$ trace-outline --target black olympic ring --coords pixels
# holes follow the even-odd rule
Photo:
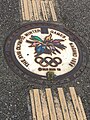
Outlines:
[[[35,62],[39,64],[43,67],[47,67],[49,65],[53,67],[57,67],[58,65],[62,63],[62,62],[61,58],[57,57],[53,58],[49,57],[41,58],[43,57],[36,57],[35,60]]]

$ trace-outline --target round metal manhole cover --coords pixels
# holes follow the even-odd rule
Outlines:
[[[5,57],[9,66],[11,67],[14,72],[25,79],[25,78],[34,83],[44,83],[46,82],[48,84],[55,83],[55,84],[59,82],[61,83],[65,83],[63,82],[73,80],[81,74],[86,66],[87,62],[87,52],[86,48],[82,43],[77,36],[76,36],[71,32],[61,25],[57,24],[50,23],[44,22],[35,22],[23,26],[18,29],[10,34],[6,40],[5,43],[4,47],[4,51]],[[32,78],[36,78],[36,80],[34,79]]]

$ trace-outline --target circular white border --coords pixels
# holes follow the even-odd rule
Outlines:
[[[64,38],[61,36],[57,35],[53,33],[52,34],[52,38],[55,39],[63,39],[64,41],[65,42],[60,42],[67,47],[66,49],[62,50],[59,49],[61,53],[62,54],[57,53],[56,55],[54,54],[52,54],[52,56],[48,54],[43,54],[39,56],[42,57],[52,57],[52,58],[56,57],[60,57],[62,59],[62,63],[59,65],[58,66],[58,67],[55,67],[56,71],[54,71],[54,73],[56,76],[63,75],[69,72],[74,69],[77,64],[79,60],[79,52],[77,47],[75,43],[71,41],[70,41],[68,36],[64,34],[59,31],[51,29],[48,29],[48,32],[49,34],[41,34],[41,29],[39,28],[35,28],[37,29],[32,29],[27,31],[20,35],[23,37],[26,37],[23,40],[22,44],[21,42],[21,50],[17,50],[16,48],[19,40],[20,39],[16,40],[14,47],[14,51],[16,58],[21,65],[26,69],[29,71],[38,75],[46,76],[46,73],[49,71],[38,71],[38,68],[43,68],[40,65],[35,62],[34,51],[35,53],[35,48],[33,47],[28,47],[29,45],[30,44],[26,42],[26,40],[30,40],[31,35],[33,35],[38,36],[44,40],[44,38],[50,34],[51,32],[52,31],[56,31],[56,32],[61,34],[66,37]],[[72,47],[71,49],[70,43],[72,43],[76,50],[77,56],[78,57],[74,57],[73,54]],[[72,59],[73,58],[77,59],[76,60],[73,66],[73,67],[69,65]],[[17,54],[18,51],[20,51],[23,57],[24,58],[20,59],[19,58]],[[39,30],[39,32],[34,32],[31,34],[27,36],[24,34],[29,33],[32,31],[36,31],[34,30]],[[21,62],[21,60],[25,60],[29,65],[27,66]],[[62,70],[58,71],[57,71],[57,68],[59,68]],[[55,68],[53,67],[47,66],[49,67],[45,67],[48,68]],[[30,55],[27,55],[28,54]]]

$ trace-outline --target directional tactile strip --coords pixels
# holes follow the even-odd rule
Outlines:
[[[46,21],[48,21],[51,17],[52,21],[57,21],[57,16],[55,10],[54,6],[55,8],[54,1],[52,0],[20,0],[20,4],[21,12],[22,20],[25,21],[39,21],[37,20],[43,21],[41,20]]]
[[[43,90],[39,89],[31,89],[29,92],[29,96],[31,103],[32,112],[32,116],[33,120],[87,120],[86,116],[82,103],[81,98],[77,95],[74,87],[69,87],[69,92],[65,94],[64,89],[62,88],[58,88],[55,90],[50,89],[52,88],[47,88]]]

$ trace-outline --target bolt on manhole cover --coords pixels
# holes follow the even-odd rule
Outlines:
[[[82,43],[77,36],[76,36],[71,32],[61,25],[60,24],[56,24],[45,22],[35,22],[22,26],[15,31],[11,33],[8,37],[5,42],[4,48],[4,52],[6,60],[8,64],[16,74],[17,74],[25,79],[25,78],[34,83],[34,82],[39,84],[44,82],[44,84],[46,80],[47,84],[56,83],[60,82],[63,83],[70,80],[73,80],[81,74],[85,68],[87,63],[87,52],[86,48]],[[33,81],[35,80],[31,78],[36,78],[37,80]]]

